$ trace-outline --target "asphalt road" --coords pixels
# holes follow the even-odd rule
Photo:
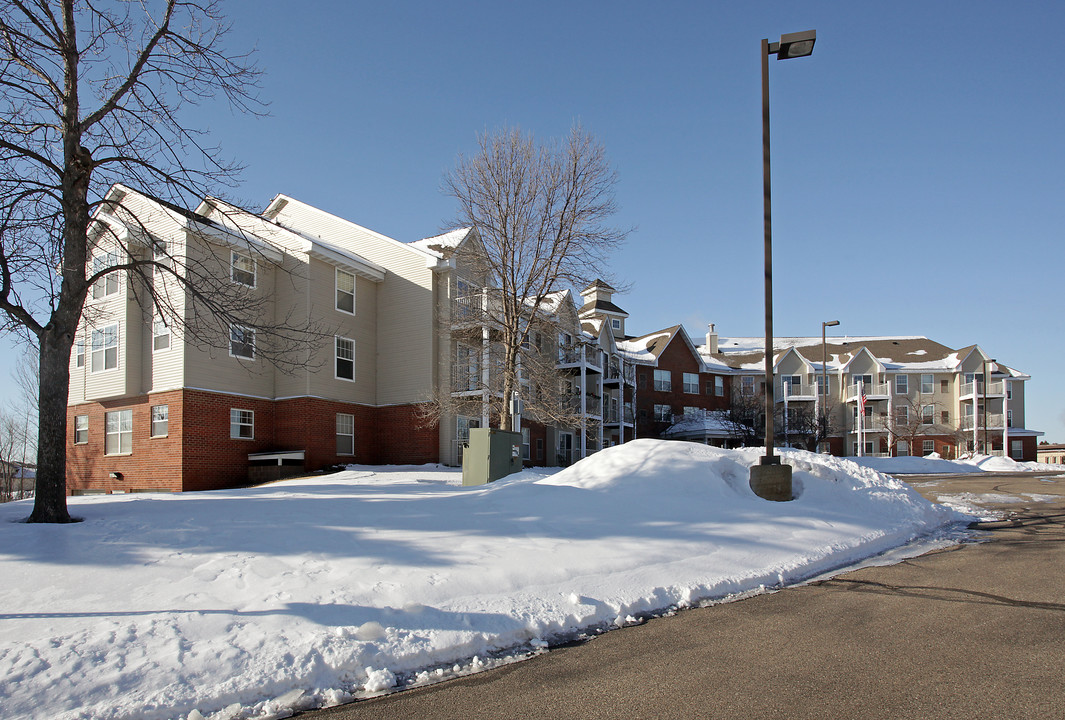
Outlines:
[[[606,634],[581,645],[557,649],[528,661],[423,688],[299,716],[321,720],[453,718],[467,720],[543,717],[592,719],[687,718],[1065,718],[1065,476],[981,475],[906,478],[928,498],[971,493],[995,498],[980,505],[1012,513],[1009,519],[981,524],[988,540],[937,551],[890,566],[866,568],[820,582],[728,604],[692,610]]]

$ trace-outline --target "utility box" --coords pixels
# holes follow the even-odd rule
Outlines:
[[[483,485],[522,470],[522,437],[521,433],[491,428],[470,428],[469,439],[463,451],[462,467],[463,471],[463,486]]]

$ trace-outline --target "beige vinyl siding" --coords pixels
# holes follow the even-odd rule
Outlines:
[[[377,377],[377,283],[360,276],[355,277],[355,315],[337,311],[335,297],[335,266],[312,257],[310,264],[313,280],[310,289],[311,317],[318,319],[333,334],[323,340],[317,358],[321,364],[311,372],[307,395],[365,404],[375,404]],[[353,340],[355,345],[354,382],[335,378],[335,335]]]
[[[1009,381],[1009,386],[1012,390],[1011,397],[1008,401],[1007,408],[1012,411],[1013,420],[1014,426],[1019,428],[1026,427],[1025,418],[1025,382],[1014,379]]]
[[[432,256],[414,248],[295,201],[289,201],[276,216],[278,223],[358,255],[389,270],[384,279],[377,287],[376,325],[378,329],[376,355],[376,403],[380,405],[401,404],[427,400],[432,390],[433,355],[428,350],[431,346],[434,328]]]
[[[192,343],[185,346],[185,387],[270,398],[275,396],[275,371],[272,365],[261,356],[260,349],[266,340],[257,333],[255,358],[251,360],[231,357],[229,353],[229,327],[219,327],[209,347],[200,347]],[[228,271],[232,249],[225,246],[209,245],[190,234],[188,249],[189,263],[203,263],[209,273]],[[262,309],[268,321],[274,318],[275,269],[273,263],[257,255],[256,260],[256,287],[250,292],[267,299]],[[186,322],[195,322],[198,309],[190,305],[186,310]],[[212,319],[205,319],[210,326],[218,323]]]

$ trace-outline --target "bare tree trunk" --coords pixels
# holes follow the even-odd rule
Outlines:
[[[36,487],[33,510],[28,522],[65,523],[74,521],[69,515],[66,504],[66,417],[69,386],[69,357],[72,340],[71,333],[57,333],[51,326],[40,337],[40,375],[38,449]]]

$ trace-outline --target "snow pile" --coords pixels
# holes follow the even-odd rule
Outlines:
[[[1019,462],[1007,457],[982,455],[976,455],[955,460],[944,460],[936,452],[924,457],[909,456],[884,458],[876,457],[851,457],[850,460],[862,466],[885,473],[898,474],[959,474],[989,472],[1041,472],[1060,473],[1065,472],[1065,466],[1034,462]]]
[[[24,502],[0,506],[0,703],[5,718],[275,718],[298,710],[470,672],[534,654],[553,642],[639,621],[648,614],[787,585],[848,565],[969,519],[923,499],[905,484],[843,459],[785,450],[798,498],[790,503],[768,503],[749,491],[749,469],[762,450],[727,451],[687,443],[641,440],[606,450],[561,472],[528,471],[479,488],[461,488],[459,472],[443,468],[350,468],[347,472],[248,489],[171,495],[122,495],[71,498],[71,510],[85,522],[61,527],[18,524],[31,508]]]

